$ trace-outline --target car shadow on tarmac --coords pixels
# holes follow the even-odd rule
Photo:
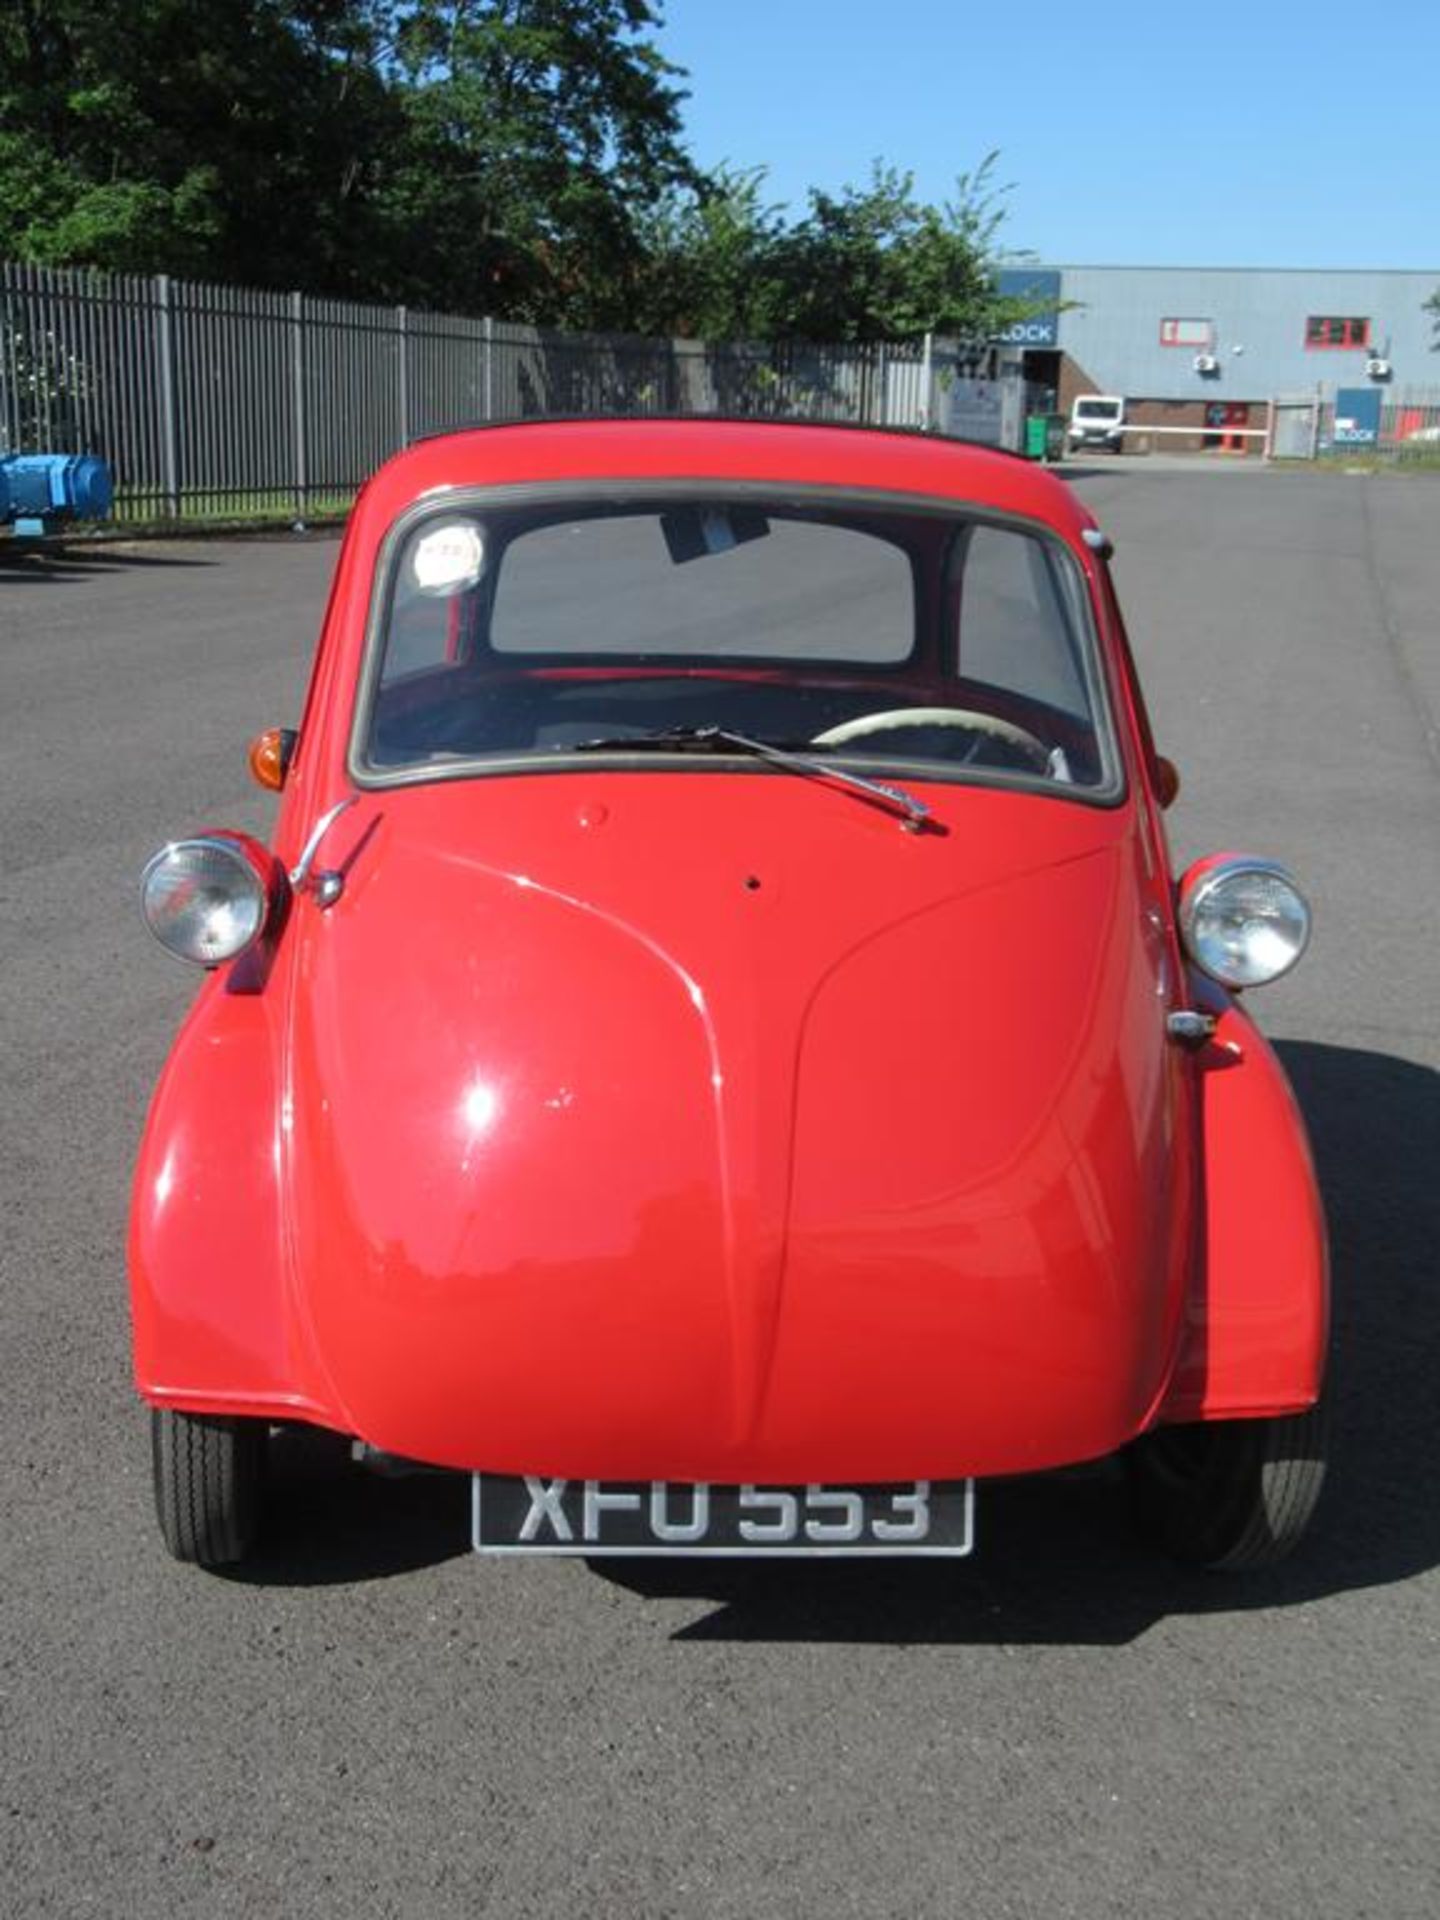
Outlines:
[[[0,544],[0,583],[11,579],[38,584],[58,584],[99,578],[107,574],[149,570],[208,568],[215,564],[214,559],[197,554],[119,548],[101,544],[89,549],[56,547],[31,549]]]
[[[981,1486],[977,1503],[977,1551],[972,1560],[924,1562],[592,1561],[596,1576],[643,1599],[686,1597],[715,1605],[675,1633],[678,1640],[758,1640],[904,1644],[987,1643],[1124,1644],[1169,1615],[1272,1609],[1406,1580],[1440,1565],[1440,1502],[1435,1499],[1432,1464],[1440,1455],[1440,1397],[1434,1386],[1433,1359],[1440,1346],[1440,1290],[1432,1279],[1440,1231],[1440,1075],[1394,1055],[1294,1041],[1278,1048],[1307,1115],[1329,1219],[1336,1287],[1334,1464],[1311,1536],[1290,1560],[1267,1574],[1209,1576],[1172,1565],[1138,1546],[1129,1529],[1125,1473],[1117,1461],[1052,1476]],[[337,1473],[320,1437],[283,1436],[290,1448],[269,1545],[238,1577],[264,1585],[301,1585],[383,1578],[451,1558],[467,1550],[466,1482],[443,1475],[383,1483],[359,1472]]]

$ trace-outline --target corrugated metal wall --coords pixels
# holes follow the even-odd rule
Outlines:
[[[1424,306],[1440,284],[1440,273],[1065,266],[1060,269],[1063,302],[1058,328],[1059,346],[1101,390],[1137,399],[1264,402],[1277,393],[1366,384],[1366,362],[1374,353],[1388,361],[1392,389],[1435,381],[1434,318]],[[1371,324],[1370,349],[1315,349],[1306,346],[1306,319],[1328,315],[1364,317]],[[1195,370],[1197,347],[1162,344],[1163,321],[1208,322],[1215,373]]]

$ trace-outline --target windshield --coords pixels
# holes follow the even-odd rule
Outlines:
[[[1119,418],[1122,410],[1123,402],[1115,398],[1083,398],[1075,401],[1075,417],[1079,419],[1110,422]]]
[[[354,772],[366,784],[535,765],[582,753],[591,765],[615,757],[726,751],[727,736],[929,778],[976,778],[1108,790],[1115,785],[1083,579],[1065,547],[1041,530],[951,513],[753,495],[511,502],[432,511],[392,544],[355,733]]]

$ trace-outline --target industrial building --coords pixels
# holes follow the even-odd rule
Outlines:
[[[1364,391],[1376,396],[1396,437],[1404,438],[1407,407],[1413,406],[1417,423],[1431,420],[1440,397],[1440,317],[1425,306],[1440,290],[1440,266],[1431,272],[1037,265],[1003,270],[1000,289],[1045,307],[1004,336],[1005,357],[1020,362],[1026,382],[1051,394],[1058,410],[1067,414],[1075,397],[1091,392],[1125,396],[1127,418],[1135,428],[1186,429],[1176,446],[1205,441],[1255,451],[1273,400],[1316,395],[1333,410],[1337,394]]]

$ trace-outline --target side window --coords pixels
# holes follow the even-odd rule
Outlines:
[[[1072,613],[1054,560],[1043,541],[1011,529],[981,524],[972,527],[957,545],[950,563],[949,597],[957,612],[957,670],[962,677],[1034,700],[1088,722],[1090,703],[1076,648]]]
[[[397,584],[391,606],[380,685],[386,686],[403,677],[457,662],[464,651],[464,639],[474,595],[439,597],[419,591],[402,581]]]

